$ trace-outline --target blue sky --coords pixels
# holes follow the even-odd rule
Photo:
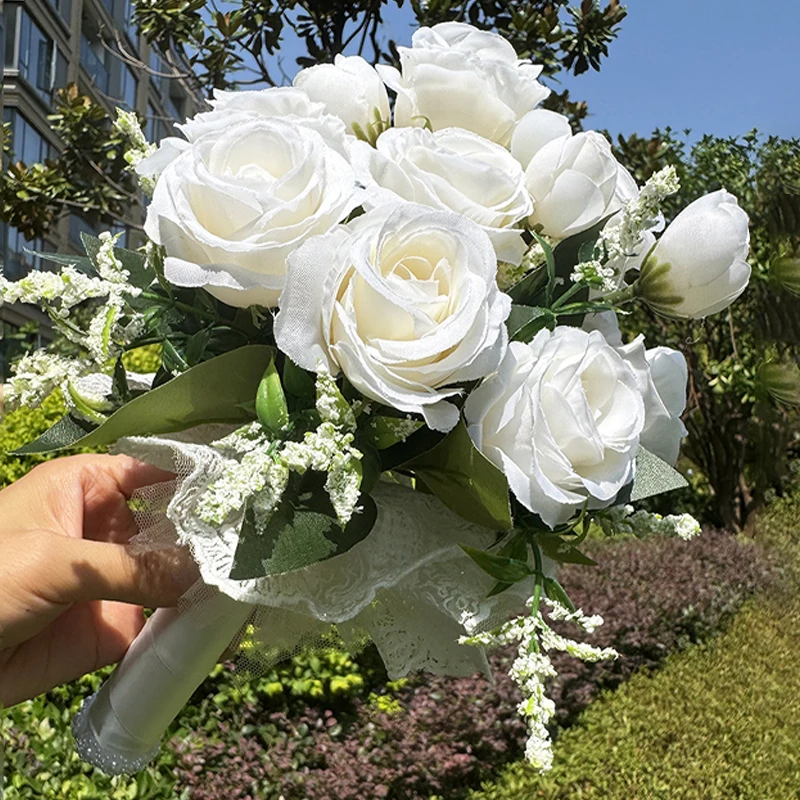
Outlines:
[[[706,132],[722,136],[742,134],[755,127],[765,134],[800,137],[800,0],[629,0],[628,15],[600,73],[592,72],[562,81],[574,97],[587,100],[591,115],[587,127],[608,129],[613,133],[649,133],[652,129],[669,125],[676,130],[692,128],[692,139]]]
[[[691,128],[691,141],[706,133],[723,136],[743,134],[755,127],[765,134],[800,137],[800,0],[628,0],[628,14],[600,72],[562,77],[560,86],[569,88],[572,98],[587,100],[591,115],[586,126],[616,133],[649,133],[657,127],[671,126],[675,131]],[[387,33],[401,44],[410,44],[412,14],[407,2],[401,11],[391,6],[385,14]],[[295,72],[292,48],[288,43],[283,52],[284,65],[291,76]]]

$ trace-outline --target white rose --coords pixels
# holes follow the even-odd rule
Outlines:
[[[511,153],[523,168],[527,167],[533,157],[544,145],[553,140],[571,136],[572,132],[568,119],[562,115],[546,109],[536,109],[525,114],[517,124],[511,137],[510,148]]]
[[[568,519],[589,500],[589,508],[607,507],[634,475],[635,457],[644,423],[644,404],[634,373],[620,354],[597,331],[587,332],[571,327],[558,327],[552,332],[544,329],[528,344],[512,342],[498,371],[472,392],[464,407],[469,433],[477,448],[505,473],[514,496],[552,528]]]
[[[233,91],[215,90],[214,98],[211,102],[213,111],[200,113],[178,126],[185,137],[191,142],[208,133],[224,131],[230,127],[233,118],[240,122],[246,114],[256,118],[282,118],[297,125],[317,131],[329,145],[345,156],[349,157],[347,132],[343,121],[336,116],[327,113],[323,103],[313,101],[302,89],[291,87],[275,87],[260,90],[244,91]]]
[[[422,414],[430,428],[447,431],[458,422],[458,409],[446,400],[460,393],[452,384],[478,379],[494,371],[501,360],[508,342],[504,321],[510,312],[510,299],[499,291],[495,282],[496,260],[491,241],[481,228],[460,215],[407,203],[374,209],[325,236],[313,238],[289,257],[288,278],[275,322],[276,341],[281,350],[299,366],[314,371],[321,364],[335,374],[340,370],[362,394],[405,412]]]
[[[527,248],[516,225],[531,213],[532,206],[524,181],[524,174],[519,164],[503,147],[468,131],[456,128],[443,129],[435,133],[419,128],[395,128],[387,131],[378,138],[375,149],[362,142],[356,150],[356,164],[361,167],[367,181],[385,189],[406,200],[462,214],[482,226],[491,239],[500,260],[518,264]],[[384,195],[369,188],[365,196],[377,205]]]
[[[526,184],[533,200],[534,210],[530,220],[532,225],[539,226],[544,235],[557,239],[566,238],[589,228],[619,208],[619,201],[616,195],[618,176],[618,164],[606,139],[597,132],[590,131],[571,136],[552,139],[535,152],[526,169]]]
[[[412,48],[398,47],[402,73],[391,67],[379,66],[378,70],[385,83],[396,92],[395,123],[397,127],[424,125],[427,119],[433,130],[452,127],[461,127],[504,145],[508,144],[516,122],[548,96],[549,91],[538,82],[542,67],[518,60],[512,45],[499,35],[477,29],[467,24],[452,22],[418,30],[412,35]]]
[[[641,445],[671,465],[676,463],[679,455],[681,440],[688,434],[681,417],[686,405],[688,373],[685,357],[678,351],[662,346],[645,350],[644,337],[640,335],[633,342],[618,348],[633,370],[643,396],[645,408],[645,424],[640,437]]]
[[[330,146],[322,134],[289,118],[267,118],[246,113],[226,112],[228,125],[222,128],[213,125],[177,150],[160,175],[145,222],[147,236],[166,250],[165,277],[177,286],[204,287],[221,300],[235,306],[276,305],[285,280],[285,258],[307,238],[329,231],[359,204],[354,171],[346,159]]]
[[[374,67],[359,56],[336,55],[334,64],[321,64],[300,70],[292,84],[306,93],[311,100],[323,104],[327,112],[341,119],[349,131],[368,133],[370,126],[382,122],[388,125],[391,117],[388,95],[381,79]]]
[[[743,292],[749,281],[751,269],[745,260],[749,250],[748,215],[739,207],[736,197],[724,190],[719,190],[696,200],[684,209],[666,229],[643,264],[637,287],[638,293],[654,310],[668,316],[691,318],[701,318],[725,309]]]

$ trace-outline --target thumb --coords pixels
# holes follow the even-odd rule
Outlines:
[[[153,608],[175,606],[179,599],[199,577],[199,571],[187,548],[181,547],[146,550],[135,549],[128,545],[57,536],[60,552],[49,563],[61,565],[51,575],[51,589],[58,597],[52,600],[67,603],[100,600],[114,600]]]

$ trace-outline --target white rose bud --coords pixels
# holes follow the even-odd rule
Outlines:
[[[300,70],[292,84],[306,93],[311,100],[322,103],[328,113],[341,119],[349,131],[360,136],[369,136],[371,130],[376,137],[383,128],[389,126],[391,116],[388,96],[384,85],[375,68],[359,56],[336,55],[334,64],[321,64]]]
[[[517,124],[511,137],[510,148],[511,153],[523,168],[527,167],[534,155],[546,144],[558,138],[570,137],[572,133],[568,119],[562,115],[546,109],[536,109],[527,113]]]
[[[513,46],[498,34],[479,30],[465,23],[449,22],[419,29],[412,35],[412,48],[399,47],[402,74],[392,67],[379,66],[378,70],[385,83],[398,94],[395,109],[395,125],[399,127],[430,124],[433,130],[452,127],[462,127],[503,145],[508,144],[516,122],[548,96],[550,91],[538,82],[542,67],[518,59]]]
[[[667,228],[645,260],[636,286],[639,296],[657,312],[667,316],[689,318],[701,318],[727,308],[746,289],[752,271],[746,260],[749,249],[748,215],[739,207],[736,197],[724,190],[719,190],[696,200],[684,209]]]
[[[463,129],[449,128],[434,133],[418,128],[395,128],[382,133],[374,148],[363,143],[355,149],[355,161],[368,185],[366,201],[377,205],[387,198],[382,188],[405,200],[459,213],[479,224],[487,233],[494,244],[498,259],[518,265],[526,249],[518,224],[531,214],[532,206],[524,181],[524,174],[519,164],[503,147]]]
[[[553,332],[544,329],[528,344],[512,342],[497,372],[484,381],[468,398],[464,410],[470,435],[477,448],[504,473],[516,498],[552,528],[568,519],[588,501],[590,509],[608,506],[634,475],[635,457],[645,418],[644,404],[634,373],[624,359],[597,331],[587,332],[571,327],[557,327]]]
[[[532,226],[538,226],[543,234],[555,239],[563,239],[585,230],[618,209],[617,190],[618,164],[606,139],[598,133],[591,131],[568,137],[558,137],[545,144],[533,155],[526,169],[526,184],[533,200],[534,210],[530,219]]]
[[[280,349],[299,366],[316,372],[322,366],[334,374],[342,371],[349,381],[366,396],[407,413],[422,413],[429,427],[442,431],[450,430],[458,422],[459,410],[447,400],[461,392],[454,384],[483,377],[496,369],[507,347],[505,321],[510,311],[510,299],[498,290],[495,279],[496,259],[491,242],[480,226],[457,214],[406,203],[374,209],[327,235],[311,239],[289,257],[287,282],[275,322],[275,338]]]
[[[346,159],[317,131],[289,118],[271,118],[245,113],[210,112],[224,115],[228,125],[218,127],[216,122],[180,148],[162,171],[147,213],[145,231],[149,238],[166,249],[165,277],[177,286],[203,287],[224,302],[241,307],[253,304],[275,306],[284,284],[286,257],[307,238],[329,231],[359,204],[354,171]]]

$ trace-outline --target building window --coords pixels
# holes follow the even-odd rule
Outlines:
[[[136,103],[137,86],[138,82],[134,74],[129,67],[120,62],[119,83],[118,91],[115,94],[116,98],[131,110],[135,109]]]
[[[82,32],[80,51],[80,63],[102,94],[109,95],[110,72],[108,68],[108,55],[99,40],[92,41]]]
[[[18,68],[20,76],[26,79],[30,85],[34,88],[42,99],[50,103],[55,83],[55,65],[56,49],[52,40],[41,30],[23,8],[20,15],[20,27]]]
[[[18,229],[4,224],[1,228],[3,241],[3,275],[10,280],[20,280],[32,270],[38,270],[42,268],[42,258],[25,251],[44,252],[45,246],[43,239],[38,238],[29,242]]]
[[[14,109],[6,108],[4,112],[4,122],[10,123],[11,133],[11,148],[15,161],[21,161],[26,164],[41,163],[51,155],[52,149],[50,144],[44,137],[21,113]]]
[[[5,32],[4,41],[4,63],[5,67],[14,68],[16,64],[16,55],[15,51],[16,41],[16,31],[19,7],[6,2],[3,6],[3,23]]]

